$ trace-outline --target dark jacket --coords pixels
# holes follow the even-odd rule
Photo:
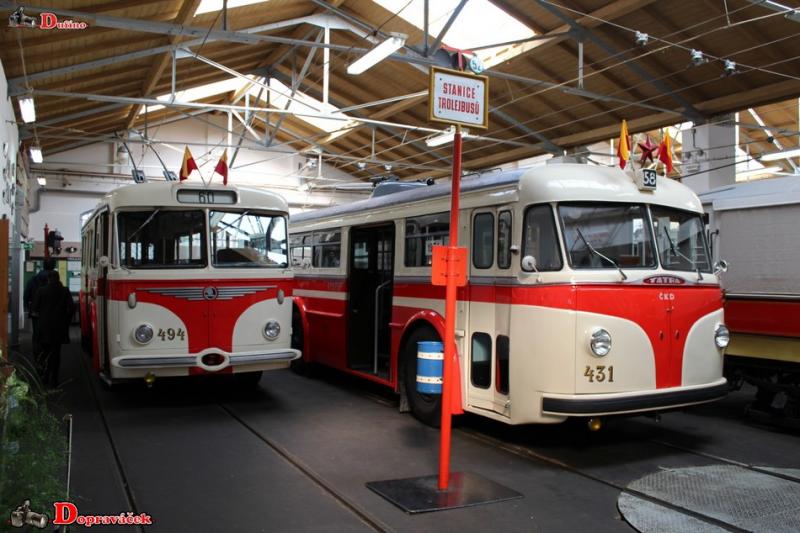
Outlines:
[[[28,281],[24,288],[23,296],[23,300],[25,308],[30,314],[32,310],[32,302],[37,291],[47,285],[48,270],[40,270]]]
[[[65,286],[59,283],[50,283],[38,289],[34,295],[31,310],[39,316],[39,341],[43,343],[54,344],[60,343],[65,344],[69,343],[69,327],[75,308],[71,293]]]

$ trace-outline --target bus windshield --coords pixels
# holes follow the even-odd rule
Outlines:
[[[205,213],[201,210],[171,210],[150,208],[146,210],[122,211],[117,214],[118,238],[120,265],[131,269],[144,268],[193,268],[206,266],[206,246]]]
[[[288,267],[287,225],[285,216],[281,214],[267,214],[250,211],[232,211],[213,210],[209,213],[212,253],[212,264],[216,267]]]
[[[657,266],[645,206],[636,204],[565,203],[559,205],[558,210],[561,219],[566,248],[570,264],[574,269],[602,269],[651,268]]]
[[[703,229],[705,225],[698,214],[660,206],[651,206],[651,211],[658,250],[661,263],[663,268],[669,270],[711,272],[711,266]]]

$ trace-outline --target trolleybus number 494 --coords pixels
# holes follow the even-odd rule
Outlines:
[[[181,328],[176,329],[172,328],[162,329],[164,328],[159,328],[157,336],[163,341],[172,341],[178,338],[185,341],[185,331]]]
[[[589,382],[603,382],[607,379],[609,383],[614,381],[614,370],[613,365],[611,366],[598,365],[594,367],[587,365],[584,374],[587,378]]]

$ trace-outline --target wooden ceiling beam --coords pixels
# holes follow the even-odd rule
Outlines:
[[[142,84],[142,97],[150,96],[153,89],[157,83],[173,56],[171,53],[164,53],[159,56],[157,56],[150,70],[146,76]],[[180,9],[173,21],[174,24],[184,25],[193,17],[201,0],[182,0],[182,4]],[[125,122],[124,129],[129,129],[132,125],[142,105],[133,105]],[[174,45],[182,38],[176,34],[168,37],[166,44]]]

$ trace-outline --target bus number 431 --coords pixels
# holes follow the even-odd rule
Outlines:
[[[585,369],[584,375],[588,380],[590,382],[606,382],[604,381],[613,382],[614,380],[614,367],[610,366],[598,365],[594,367],[587,365]]]

